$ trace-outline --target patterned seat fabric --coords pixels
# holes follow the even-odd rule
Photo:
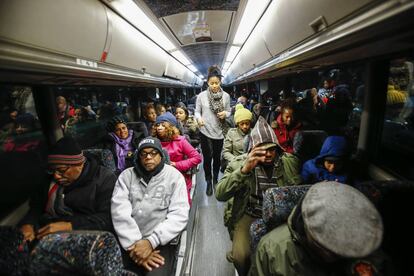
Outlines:
[[[107,149],[86,149],[82,151],[88,156],[91,156],[97,160],[101,165],[109,169],[113,172],[115,173],[116,169],[116,167],[113,155],[111,151]]]
[[[252,250],[254,251],[262,237],[271,230],[287,222],[289,215],[301,198],[307,191],[311,185],[303,185],[299,186],[291,186],[272,188],[269,189],[265,192],[263,200],[263,217],[254,221],[251,225],[250,229],[251,245]]]
[[[40,241],[31,254],[32,259],[30,267],[31,274],[36,275],[73,275],[77,274],[86,275],[135,275],[134,273],[124,270],[122,260],[121,251],[114,236],[110,232],[92,231],[75,231],[71,232],[50,234],[46,236]]]
[[[291,186],[272,188],[267,190],[264,195],[263,202],[263,219],[269,229],[270,230],[282,224],[287,222],[288,217],[295,206],[300,199],[307,191],[311,185],[302,185],[298,186]]]
[[[252,252],[254,252],[260,240],[268,231],[266,224],[263,219],[258,219],[254,221],[253,222],[250,227],[250,234],[251,240],[250,240]]]
[[[5,275],[27,275],[28,273],[30,257],[29,256],[29,250],[27,246],[23,246],[23,236],[19,229],[9,226],[0,226],[0,274]]]

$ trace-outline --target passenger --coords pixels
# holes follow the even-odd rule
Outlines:
[[[292,212],[287,223],[276,228],[267,234],[260,240],[252,265],[249,275],[256,276],[278,275],[282,276],[297,275],[317,276],[340,275],[392,275],[383,273],[382,269],[386,268],[383,256],[377,250],[381,244],[383,235],[383,225],[380,215],[373,205],[362,193],[350,186],[332,182],[324,182],[313,185]]]
[[[323,81],[323,87],[320,88],[317,93],[318,95],[325,104],[326,104],[330,96],[331,96],[332,90],[330,86],[329,79],[328,81],[327,79]]]
[[[184,136],[179,135],[179,131],[176,127],[177,123],[176,118],[171,113],[167,112],[162,115],[157,117],[156,123],[153,128],[152,136],[156,137],[161,140],[162,147],[167,151],[170,159],[170,164],[183,174],[186,182],[187,192],[189,204],[191,205],[190,191],[192,186],[192,176],[191,169],[200,164],[202,160],[201,156],[195,148],[191,146]]]
[[[62,129],[63,130],[65,130],[67,119],[68,121],[71,117],[75,116],[75,111],[74,107],[68,104],[67,103],[66,98],[62,96],[58,96],[56,99],[56,101],[58,117],[59,122]]]
[[[244,153],[244,138],[250,133],[251,127],[252,113],[248,109],[244,108],[242,104],[236,104],[236,110],[234,115],[234,119],[237,127],[229,130],[224,141],[222,156],[223,160],[221,167],[223,173],[228,163],[229,163],[236,157]]]
[[[352,184],[349,176],[349,172],[347,168],[347,163],[349,155],[346,138],[340,136],[328,136],[322,146],[320,153],[316,158],[306,161],[303,166],[301,175],[305,184],[310,184],[323,181],[334,181],[348,184]]]
[[[291,101],[287,100],[282,103],[280,108],[281,114],[275,119],[277,120],[272,121],[271,125],[277,137],[279,144],[283,151],[289,153],[293,153],[293,140],[296,134],[302,127],[301,123],[296,121],[296,117],[294,103]]]
[[[124,261],[126,268],[146,275],[166,275],[171,276],[174,263],[174,258],[176,249],[174,245],[169,244],[171,240],[178,236],[187,224],[189,212],[189,206],[186,194],[185,180],[181,174],[171,166],[164,163],[164,158],[161,143],[157,138],[147,137],[140,142],[135,167],[126,169],[119,177],[114,189],[111,208],[113,224],[121,245],[124,250]],[[145,274],[144,269],[149,272]]]
[[[248,153],[235,158],[228,166],[223,177],[217,185],[216,194],[216,198],[220,201],[228,201],[234,198],[232,207],[227,203],[225,214],[232,214],[225,217],[225,222],[233,241],[232,250],[226,257],[233,262],[237,270],[239,275],[247,275],[250,265],[250,240],[249,229],[252,222],[256,219],[262,217],[262,209],[263,195],[267,188],[291,185],[296,185],[301,183],[300,170],[300,163],[298,158],[292,154],[286,153],[279,154],[277,138],[271,128],[262,116],[260,118],[251,132],[249,140],[249,148]]]
[[[161,103],[157,104],[156,105],[155,107],[157,116],[159,116],[165,113],[166,112],[167,112],[166,106],[163,104],[159,104]]]
[[[208,79],[207,77],[208,88],[197,96],[195,114],[200,130],[201,147],[202,149],[204,160],[203,164],[206,183],[207,181],[206,195],[212,195],[212,185],[217,183],[220,166],[220,160],[223,143],[224,138],[229,128],[226,119],[231,116],[230,98],[229,94],[222,90],[221,86],[221,80],[222,76],[218,67],[211,66],[208,71]],[[212,170],[212,162],[213,164],[213,173]]]
[[[299,101],[298,106],[298,112],[305,129],[306,128],[311,129],[318,129],[320,122],[320,118],[325,108],[325,104],[320,97],[317,92],[316,88],[313,88],[305,91],[305,97]]]
[[[197,123],[193,116],[190,116],[187,108],[184,103],[179,103],[176,107],[175,114],[176,118],[179,122],[179,124],[181,124],[183,131],[183,135],[187,137],[190,143],[193,147],[197,147],[200,143],[200,139],[199,128]]]
[[[15,128],[15,121],[16,119],[19,114],[18,110],[15,108],[8,108],[1,113],[0,124],[0,131],[4,132],[7,134],[5,135],[11,134],[11,133]]]
[[[148,104],[145,108],[143,113],[144,121],[146,125],[149,134],[150,132],[151,134],[152,127],[156,120],[157,116],[157,114],[154,105],[150,104]]]
[[[57,142],[48,155],[49,173],[54,177],[40,189],[36,193],[31,199],[29,212],[20,223],[25,240],[30,241],[41,238],[51,233],[62,231],[83,230],[96,230],[113,231],[110,213],[110,201],[112,193],[116,180],[116,176],[108,169],[97,164],[93,159],[85,158],[77,143],[70,137],[64,137]]]
[[[29,134],[35,130],[35,117],[29,113],[18,115],[15,121],[15,127],[13,136],[8,136],[5,140],[3,146],[3,150],[6,152],[25,152],[33,150],[38,148],[40,144],[39,138],[33,137],[34,136]]]
[[[102,148],[104,149],[108,149],[112,152],[117,169],[116,174],[118,175],[125,169],[133,166],[134,158],[134,153],[138,146],[138,144],[143,137],[144,133],[139,133],[128,128],[125,121],[121,117],[117,116],[111,119],[107,124],[106,128],[108,133],[104,138]]]

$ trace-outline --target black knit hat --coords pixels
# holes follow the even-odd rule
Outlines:
[[[52,148],[48,156],[48,165],[77,165],[83,163],[85,159],[81,149],[76,141],[71,137],[64,137],[58,141]]]
[[[119,116],[116,116],[107,122],[106,126],[106,130],[109,132],[114,132],[115,130],[116,125],[120,123],[126,124],[126,122],[123,118]]]
[[[140,141],[140,142],[137,149],[138,153],[143,149],[145,148],[149,148],[150,147],[155,149],[158,150],[161,155],[163,154],[162,146],[160,141],[158,138],[150,136],[148,136]]]

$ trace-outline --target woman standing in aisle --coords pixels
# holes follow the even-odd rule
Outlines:
[[[226,122],[226,118],[231,115],[230,98],[229,94],[222,90],[221,85],[221,80],[222,76],[219,68],[215,66],[211,66],[208,71],[208,76],[207,80],[208,88],[199,94],[196,101],[195,118],[197,119],[200,129],[200,134],[201,146],[204,159],[203,167],[207,184],[206,195],[212,195],[212,185],[217,183],[220,166],[220,157],[223,145],[224,138],[229,128],[228,124]],[[213,160],[213,173],[211,164]]]

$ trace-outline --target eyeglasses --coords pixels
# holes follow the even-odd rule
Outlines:
[[[159,152],[157,150],[153,150],[149,152],[141,151],[139,154],[139,155],[141,158],[145,158],[149,156],[148,155],[152,158],[154,158]]]
[[[49,175],[53,175],[56,174],[62,176],[69,170],[70,166],[66,167],[61,167],[54,169],[48,169],[47,172]]]

